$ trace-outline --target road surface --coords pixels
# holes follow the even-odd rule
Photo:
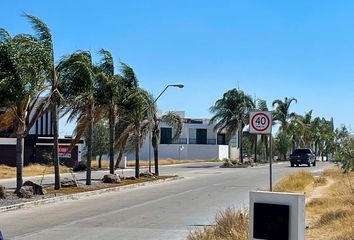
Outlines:
[[[162,175],[175,173],[185,178],[180,180],[98,195],[79,199],[67,200],[51,204],[2,213],[0,215],[0,229],[6,239],[46,240],[79,239],[98,239],[102,240],[109,239],[185,239],[189,231],[199,226],[212,223],[217,212],[230,206],[241,208],[247,207],[249,201],[248,196],[250,190],[264,189],[268,188],[268,166],[259,166],[251,168],[232,168],[227,169],[219,168],[213,163],[205,164],[200,163],[196,164],[187,164],[161,168]],[[290,168],[288,163],[277,164],[273,165],[274,182],[284,175],[301,170],[309,170],[313,172],[319,172],[324,168],[330,166],[330,163],[318,162],[317,167],[310,167]]]

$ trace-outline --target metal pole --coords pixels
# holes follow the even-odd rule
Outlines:
[[[272,152],[272,134],[270,134],[270,155],[269,164],[270,184],[270,190],[272,193],[273,188],[272,190],[272,157],[273,159]]]
[[[151,105],[148,110],[149,127],[149,135],[148,133],[149,137],[149,171],[151,174],[151,150],[152,140],[151,125],[152,119],[151,115],[152,117]]]

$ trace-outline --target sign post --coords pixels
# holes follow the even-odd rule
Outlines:
[[[250,113],[249,132],[252,134],[262,134],[269,135],[270,142],[269,143],[270,148],[269,171],[270,176],[269,180],[270,184],[270,191],[272,191],[272,133],[271,135],[272,129],[272,112],[268,111],[254,111]]]

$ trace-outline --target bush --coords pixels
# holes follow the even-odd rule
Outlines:
[[[237,210],[233,208],[228,208],[224,211],[219,213],[216,217],[215,221],[215,225],[205,227],[201,229],[190,232],[187,238],[189,240],[215,240],[219,239],[236,240],[248,240],[248,223],[249,219],[247,211]]]
[[[86,171],[87,168],[86,163],[82,162],[79,162],[79,164],[73,168],[74,173],[75,172],[82,171]]]

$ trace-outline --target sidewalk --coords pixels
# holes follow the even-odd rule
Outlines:
[[[38,185],[41,181],[43,177],[43,180],[42,185],[54,185],[54,174],[47,174],[49,175],[44,175],[44,179],[43,175],[31,176],[27,177],[23,177],[24,182],[28,180],[37,183]],[[16,187],[16,178],[10,178],[6,179],[0,179],[0,185],[4,186],[7,189],[15,189]],[[109,170],[96,170],[91,172],[92,177],[92,181],[100,180],[98,181],[100,181],[103,176],[104,175],[109,173]],[[116,171],[115,172],[121,176],[127,176],[125,177],[133,176],[134,172],[134,168],[128,168],[124,169],[120,169]],[[86,171],[82,171],[78,172],[73,173],[80,185],[84,185],[85,183],[86,175]],[[67,178],[72,178],[72,174],[70,173],[63,173],[59,175],[62,178],[69,177]]]

